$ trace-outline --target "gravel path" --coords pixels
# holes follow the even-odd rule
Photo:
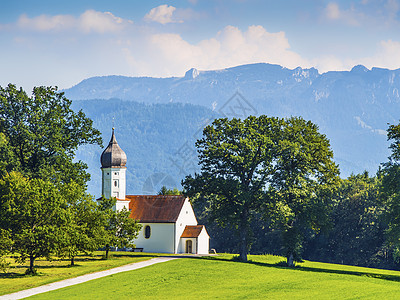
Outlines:
[[[141,268],[155,264],[173,260],[180,257],[157,257],[150,260],[139,262],[134,263],[99,272],[88,274],[73,278],[60,281],[37,287],[1,296],[0,295],[0,300],[9,300],[20,299],[34,295],[58,289],[81,283],[92,280],[118,273],[122,272],[129,271]]]

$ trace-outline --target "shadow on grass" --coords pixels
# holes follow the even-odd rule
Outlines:
[[[0,279],[13,278],[19,278],[26,277],[27,275],[19,273],[11,272],[7,273],[0,273]]]
[[[246,262],[241,262],[235,259],[223,258],[212,256],[207,256],[203,257],[189,257],[195,259],[205,259],[217,261],[223,261],[254,265],[266,267],[271,267],[281,269],[294,270],[308,272],[335,274],[347,275],[362,276],[373,278],[386,280],[400,282],[400,275],[396,275],[382,274],[370,272],[365,271],[365,272],[361,271],[341,270],[329,269],[325,268],[309,267],[300,266],[290,267],[283,265],[287,263],[282,261],[275,263],[258,262],[250,260]]]

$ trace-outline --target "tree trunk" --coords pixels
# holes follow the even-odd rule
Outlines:
[[[72,256],[71,259],[71,264],[69,265],[74,266],[74,256]]]
[[[294,258],[293,253],[290,253],[287,257],[287,265],[290,267],[294,267]]]
[[[30,257],[29,273],[30,274],[35,274],[34,268],[34,264],[35,258],[32,254]]]
[[[108,245],[106,245],[106,257],[107,261],[109,257],[109,252],[110,246]]]
[[[240,229],[240,261],[245,262],[247,262],[247,251],[248,247],[247,242],[248,244],[247,235],[247,227],[242,225]]]

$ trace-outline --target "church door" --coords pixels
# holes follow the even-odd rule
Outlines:
[[[186,243],[186,253],[192,253],[192,240],[187,240]]]

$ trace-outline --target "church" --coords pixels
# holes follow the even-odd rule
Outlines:
[[[111,139],[108,145],[101,155],[102,185],[102,195],[107,198],[115,197],[117,200],[113,210],[120,210],[124,208],[130,211],[130,217],[136,219],[143,225],[138,237],[134,241],[136,248],[141,249],[145,252],[162,253],[168,253],[209,254],[209,236],[204,225],[198,225],[194,211],[187,197],[180,195],[176,196],[166,195],[126,195],[126,167],[127,157],[125,153],[118,144],[116,140],[113,127]]]

